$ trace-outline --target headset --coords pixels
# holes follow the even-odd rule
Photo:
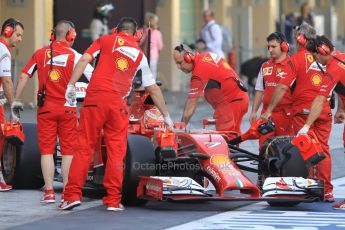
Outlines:
[[[300,44],[302,46],[306,46],[307,42],[307,39],[304,34],[298,34],[296,38],[298,44]]]
[[[289,50],[289,45],[284,36],[284,35],[279,32],[274,32],[273,35],[275,38],[280,40],[281,41],[280,43],[280,47],[282,52],[288,52]]]
[[[19,24],[19,20],[18,22],[17,20],[12,18],[7,21],[9,22],[5,24],[2,29],[2,34],[7,38],[11,37],[13,34],[17,25]]]
[[[331,52],[332,52],[330,47],[325,43],[319,39],[315,39],[316,52],[323,56],[327,56],[331,54]]]
[[[77,35],[74,24],[70,21],[64,20],[57,22],[60,23],[66,23],[70,25],[71,27],[67,32],[65,36],[66,41],[71,42],[73,42],[76,38]],[[52,31],[50,37],[50,41],[55,41],[56,39],[56,33],[55,29],[52,29]]]
[[[195,58],[195,56],[197,53],[192,51],[189,47],[183,44],[179,44],[181,45],[179,47],[182,52],[184,52],[183,56],[184,60],[186,63],[190,63],[194,62]]]
[[[138,26],[137,22],[133,19],[129,18],[127,18],[123,20],[127,20],[131,22],[135,25],[135,31],[133,35],[134,38],[138,41],[140,41],[143,35],[143,33],[142,32],[138,30]],[[124,27],[121,27],[121,23],[122,22],[118,23],[116,27],[111,30],[111,34],[116,34],[120,32],[118,31]]]

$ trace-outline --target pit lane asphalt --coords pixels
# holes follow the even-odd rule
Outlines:
[[[61,211],[57,210],[56,205],[40,205],[39,200],[42,192],[35,190],[15,190],[4,193],[0,193],[0,229],[47,229],[51,230],[56,229],[137,229],[162,229],[180,225],[192,221],[233,210],[234,211],[242,207],[251,207],[252,202],[214,202],[182,203],[150,202],[144,207],[126,207],[126,211],[122,212],[107,212],[101,202],[102,195],[97,191],[88,189],[84,191],[84,197],[83,204],[72,211]],[[344,168],[345,164],[342,142],[342,137],[343,125],[334,125],[332,131],[330,143],[332,152],[333,164],[333,178],[337,178],[345,176],[345,172]],[[181,93],[164,92],[172,118],[176,121],[180,119],[184,105],[186,95]],[[201,128],[201,120],[207,117],[212,118],[212,109],[206,104],[201,102],[194,115],[191,121],[191,128]],[[22,116],[22,121],[27,122],[34,121],[36,117],[34,109],[26,108]],[[256,152],[258,146],[256,141],[247,141],[240,146],[247,150]],[[248,115],[243,119],[242,130],[245,131],[249,126]],[[58,197],[61,190],[61,184],[56,182]],[[253,173],[246,173],[252,180],[256,179]],[[314,203],[315,207],[326,206],[322,203]],[[315,208],[316,211],[323,212],[319,208]],[[296,207],[303,207],[304,203]]]

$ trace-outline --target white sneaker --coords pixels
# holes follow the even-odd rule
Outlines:
[[[124,211],[125,209],[123,205],[122,204],[118,204],[120,205],[116,207],[110,206],[107,207],[107,211]]]
[[[81,205],[81,201],[77,200],[73,201],[65,201],[58,206],[58,209],[63,210],[70,210],[80,205]]]

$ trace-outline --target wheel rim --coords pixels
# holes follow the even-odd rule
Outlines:
[[[16,162],[16,147],[6,142],[4,145],[3,160],[3,173],[6,180],[8,181],[13,179],[15,170]]]

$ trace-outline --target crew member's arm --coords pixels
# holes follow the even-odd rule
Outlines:
[[[11,103],[11,106],[14,100],[14,88],[13,83],[11,79],[11,77],[1,77],[3,85],[4,92],[5,96],[7,99],[10,105]]]
[[[19,99],[20,98],[25,87],[29,78],[29,76],[25,73],[22,72],[20,76],[19,77],[16,88],[15,95],[15,99]]]
[[[156,84],[156,82],[149,67],[147,60],[147,59],[143,54],[143,57],[138,67],[138,71],[140,68],[142,71],[142,86],[145,87],[145,91],[149,93],[154,103],[159,110],[162,114],[164,118],[165,123],[172,129],[174,125],[172,120],[169,114],[164,98],[160,89]]]
[[[154,103],[159,110],[162,114],[164,117],[169,116],[169,113],[166,105],[165,102],[164,98],[160,89],[156,84],[155,84],[145,87],[145,91],[149,93]]]
[[[261,119],[265,121],[266,120],[271,116],[272,112],[276,106],[280,101],[281,99],[284,95],[288,89],[288,86],[287,86],[283,84],[278,84],[275,89],[271,98],[269,104],[265,113],[261,115]]]
[[[190,90],[187,101],[186,102],[181,120],[183,122],[187,125],[189,122],[195,111],[196,107],[198,103],[199,97],[203,95],[207,82],[202,81],[202,79],[197,76],[193,76],[191,77],[190,86]]]
[[[85,70],[88,65],[93,59],[97,57],[97,56],[100,52],[100,47],[101,47],[100,43],[100,39],[97,39],[97,40],[93,42],[81,57],[78,61],[74,68],[72,75],[70,79],[66,93],[66,98],[68,102],[70,100],[74,98],[68,99],[67,96],[67,91],[68,91],[72,92],[70,95],[72,96],[72,94],[75,90],[74,87],[75,83],[79,80],[82,74]],[[74,92],[74,96],[75,94],[75,92]]]
[[[22,112],[24,107],[22,102],[18,100],[20,98],[29,78],[31,78],[36,72],[37,69],[36,52],[27,63],[22,70],[21,74],[19,76],[18,81],[16,87],[14,100],[12,104],[11,105],[12,115],[12,119],[15,120],[19,120],[21,110]]]
[[[338,99],[338,103],[337,110],[334,116],[334,123],[343,123],[345,119],[345,112],[343,100],[344,100],[344,96],[338,94],[337,97]]]
[[[78,80],[79,80],[85,69],[88,64],[92,61],[93,57],[88,53],[84,53],[80,59],[79,60],[74,69],[71,77],[69,83],[69,85],[73,85],[73,87]]]
[[[262,73],[262,68],[261,68],[259,73],[257,79],[255,87],[255,94],[253,102],[252,110],[249,118],[249,122],[252,123],[256,120],[256,115],[259,108],[261,104],[263,99],[264,89],[264,83]]]
[[[307,133],[309,130],[309,129],[314,122],[319,116],[324,106],[323,107],[324,102],[328,99],[323,95],[318,95],[313,101],[310,111],[305,124],[302,128],[298,133],[299,134]]]
[[[195,111],[198,101],[199,97],[196,97],[192,98],[188,98],[185,105],[183,113],[181,120],[183,122],[187,125],[189,122],[191,118]]]
[[[90,81],[94,68],[88,63],[85,68],[83,72],[84,76],[86,77],[88,81]],[[78,62],[82,57],[83,56],[79,53],[75,51],[74,50],[75,55],[74,64],[74,69],[75,67]]]
[[[255,93],[255,97],[254,95],[252,110],[249,118],[249,122],[252,123],[257,119],[256,115],[259,108],[262,102],[263,98],[263,96],[264,92],[259,90],[256,90]]]

